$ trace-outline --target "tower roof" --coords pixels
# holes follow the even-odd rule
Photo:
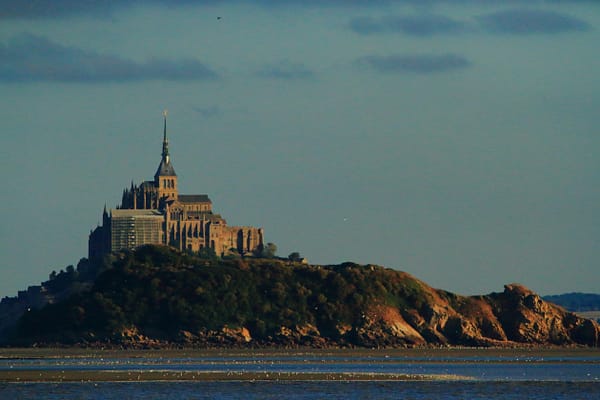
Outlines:
[[[169,160],[167,160],[163,159],[159,165],[159,166],[155,174],[155,178],[157,178],[160,176],[176,176],[173,165],[171,164]]]
[[[174,168],[170,160],[168,146],[167,131],[166,127],[167,115],[166,109],[163,113],[164,119],[163,143],[162,148],[162,156],[161,161],[157,170],[155,174],[155,180],[158,180],[158,176],[176,176]]]

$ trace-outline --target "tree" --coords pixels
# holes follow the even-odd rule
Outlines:
[[[207,247],[201,247],[198,252],[198,256],[203,259],[215,260],[217,258],[216,253],[213,248]]]
[[[242,257],[236,248],[233,247],[229,249],[229,250],[223,257],[223,259],[239,259]]]
[[[269,241],[263,251],[263,257],[268,258],[274,258],[277,251],[277,247],[274,243],[270,242]]]
[[[288,259],[293,262],[300,262],[302,259],[299,252],[291,252],[293,253],[289,254]]]

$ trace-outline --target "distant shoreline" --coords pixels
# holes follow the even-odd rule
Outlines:
[[[167,349],[109,349],[62,347],[27,348],[0,348],[0,359],[37,359],[70,358],[162,358],[168,357],[183,358],[222,357],[243,357],[274,356],[285,357],[308,356],[336,356],[357,357],[382,356],[411,358],[416,357],[427,357],[431,355],[437,357],[461,357],[478,356],[501,357],[527,356],[548,357],[575,357],[593,354],[600,356],[600,348],[582,347],[523,347],[510,348],[496,347],[489,348],[451,347],[436,347],[374,349],[356,348],[352,349],[342,348],[314,349],[309,347],[289,349],[275,348],[240,349],[228,348],[199,349],[193,348]]]
[[[583,318],[590,319],[598,321],[600,321],[600,310],[593,310],[591,311],[575,311],[574,313],[579,316]]]

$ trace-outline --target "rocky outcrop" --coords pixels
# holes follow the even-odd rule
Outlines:
[[[488,297],[502,326],[508,340],[520,343],[561,345],[568,344],[583,344],[591,346],[598,346],[600,330],[598,324],[593,321],[581,318],[551,303],[543,301],[538,295],[521,285],[513,284],[505,286],[504,292],[490,295]]]
[[[89,291],[80,291],[65,300],[23,314],[8,345],[54,344],[58,343],[90,345],[106,343],[126,347],[188,346],[193,347],[341,347],[482,346],[599,346],[600,328],[597,322],[582,318],[540,298],[537,294],[519,284],[507,284],[502,292],[478,296],[462,296],[434,288],[406,273],[377,266],[348,263],[332,266],[316,266],[259,259],[244,259],[243,263],[236,262],[196,260],[167,249],[139,252],[125,255],[100,274]]]
[[[269,336],[261,342],[268,344],[273,344],[286,347],[298,347],[302,346],[318,348],[326,347],[328,341],[322,336],[317,327],[311,324],[305,324],[305,325],[290,327],[281,326],[274,336]]]
[[[404,319],[398,309],[390,306],[378,305],[369,309],[362,315],[363,319],[361,324],[353,327],[342,335],[345,339],[354,344],[367,347],[377,347],[417,345],[425,345],[427,342],[421,334],[410,324]]]
[[[464,297],[430,288],[421,282],[428,292],[428,301],[419,308],[396,308],[388,306],[376,305],[365,312],[362,323],[347,330],[342,336],[343,340],[358,346],[372,347],[438,345],[490,346],[542,345],[566,346],[579,345],[598,347],[600,337],[600,326],[594,321],[581,318],[551,303],[545,302],[536,294],[519,284],[506,285],[504,292],[481,296]]]
[[[169,346],[176,344],[198,347],[304,347],[322,348],[343,346],[376,348],[428,346],[494,346],[498,347],[517,346],[564,346],[581,345],[595,347],[599,345],[600,327],[595,321],[583,319],[551,303],[543,301],[538,295],[521,285],[515,284],[506,285],[503,292],[482,296],[464,297],[433,289],[422,283],[429,293],[429,301],[423,304],[420,309],[395,307],[378,303],[363,311],[360,321],[354,325],[338,324],[335,335],[324,336],[314,324],[297,325],[292,327],[281,326],[274,335],[263,338],[255,338],[247,327],[231,328],[226,326],[219,330],[204,330],[199,332],[179,331],[177,337],[160,341],[141,334],[137,329],[131,328],[124,331],[119,342],[126,347],[147,348]]]

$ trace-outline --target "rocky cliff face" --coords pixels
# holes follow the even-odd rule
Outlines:
[[[483,296],[463,297],[428,287],[421,282],[428,292],[427,301],[418,309],[376,305],[366,310],[362,323],[340,330],[339,342],[367,347],[441,345],[489,346],[542,345],[564,346],[569,345],[581,345],[598,347],[600,343],[600,326],[594,321],[581,318],[551,303],[543,301],[539,296],[523,286],[516,284],[506,285],[503,292]]]
[[[298,325],[290,327],[281,326],[277,333],[266,338],[253,338],[249,329],[224,327],[219,330],[202,330],[195,333],[180,331],[177,340],[158,340],[141,335],[134,329],[135,334],[128,328],[116,342],[129,347],[159,347],[176,343],[190,346],[211,347],[235,347],[270,346],[293,347],[304,346],[318,348],[344,346],[375,348],[394,347],[409,347],[434,345],[451,346],[511,347],[516,346],[567,346],[580,345],[594,347],[600,346],[600,327],[595,321],[583,319],[551,303],[545,302],[536,294],[519,284],[506,285],[503,292],[482,296],[464,297],[427,287],[430,295],[429,300],[421,309],[401,309],[388,305],[376,304],[362,312],[362,321],[355,325],[339,324],[334,334],[324,335],[312,324]]]

